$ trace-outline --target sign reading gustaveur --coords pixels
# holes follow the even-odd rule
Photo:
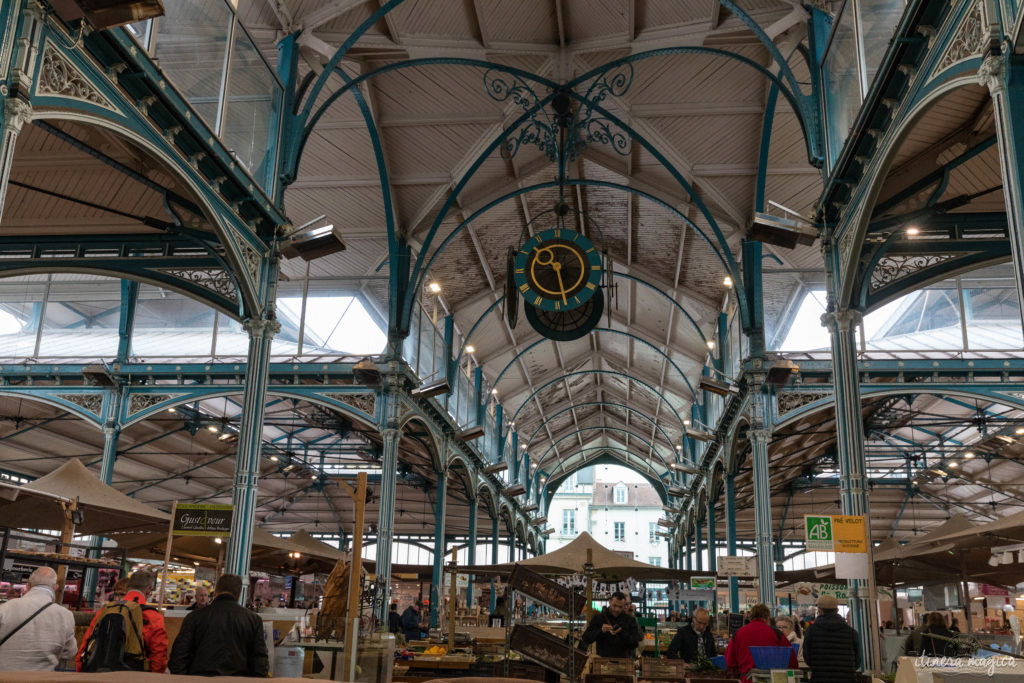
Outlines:
[[[233,505],[193,504],[178,503],[175,510],[173,530],[173,535],[211,536],[228,537],[230,533],[233,511]]]

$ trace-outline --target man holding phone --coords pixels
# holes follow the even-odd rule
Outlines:
[[[581,639],[581,643],[585,646],[595,643],[598,657],[632,658],[642,638],[637,619],[626,611],[628,600],[625,594],[620,591],[612,595],[610,604],[592,618]]]

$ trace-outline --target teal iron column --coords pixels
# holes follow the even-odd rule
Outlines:
[[[472,497],[469,502],[469,521],[467,555],[467,565],[476,565],[477,539],[477,515],[478,509],[476,497]],[[468,581],[466,592],[466,605],[468,609],[473,605],[474,577],[470,574]]]
[[[440,605],[443,600],[442,592],[443,572],[447,545],[446,541],[445,522],[447,495],[447,471],[437,472],[436,499],[434,508],[435,514],[435,523],[434,530],[435,536],[432,579],[430,593],[430,627],[435,628],[439,627]]]
[[[12,167],[17,139],[24,125],[30,121],[32,116],[32,107],[28,101],[19,98],[7,97],[2,99],[3,105],[2,130],[0,130],[0,220],[2,218],[10,172]]]
[[[695,535],[695,569],[702,572],[704,568],[703,555],[703,526],[698,519],[696,524]]]
[[[729,555],[736,555],[737,550],[736,527],[736,508],[734,475],[729,473],[725,478],[726,517],[727,527],[727,550]],[[738,579],[734,577],[729,577],[729,611],[735,613],[739,612],[739,602]]]
[[[707,537],[708,559],[708,568],[709,572],[713,573],[717,572],[717,547],[715,509],[715,501],[709,496],[706,513],[707,519]]]
[[[1020,130],[1024,109],[1024,59],[1010,48],[1005,55],[987,54],[978,72],[979,83],[988,88],[991,95],[1002,177],[1002,184],[1021,315],[1024,316],[1024,195],[1024,181],[1021,176],[1024,166],[1024,134]]]
[[[250,318],[243,323],[249,334],[249,344],[244,382],[244,389],[232,500],[234,508],[230,535],[225,553],[224,573],[238,574],[242,579],[244,597],[249,581],[249,568],[260,472],[265,400],[267,390],[270,350],[273,337],[280,329],[280,325],[276,320],[264,318]]]
[[[394,501],[396,496],[397,467],[399,463],[397,459],[401,430],[393,427],[382,429],[382,464],[380,504],[378,520],[378,536],[376,560],[376,582],[378,597],[376,605],[376,617],[379,627],[386,628],[388,623],[388,614],[390,599],[390,584],[394,527],[394,504],[386,504],[387,501]],[[388,404],[398,402],[394,397],[386,397]]]
[[[109,485],[112,481],[114,467],[116,459],[118,442],[121,429],[120,414],[123,388],[117,387],[109,391],[106,404],[103,430],[104,438],[104,444],[101,462],[100,478],[103,483]]]
[[[879,663],[879,652],[877,620],[873,591],[874,586],[870,542],[870,506],[867,482],[866,461],[856,351],[855,330],[861,319],[861,312],[854,310],[846,309],[824,314],[821,320],[830,331],[832,342],[832,357],[835,399],[837,450],[839,468],[841,512],[845,515],[864,516],[868,542],[869,576],[867,580],[848,579],[851,626],[857,630],[860,639],[862,664],[865,671],[877,670]]]
[[[755,527],[758,570],[758,591],[759,601],[769,606],[774,611],[775,604],[773,547],[771,509],[771,497],[768,448],[771,435],[768,407],[769,396],[764,385],[766,375],[754,372],[751,376],[753,398],[750,408],[750,429],[748,433],[751,445],[755,514]]]
[[[515,531],[514,526],[510,530],[508,540],[508,551],[509,563],[516,563],[515,551],[516,545],[515,547],[516,535]]]
[[[491,565],[497,565],[499,558],[499,544],[500,538],[499,517],[495,515],[491,517],[492,524],[490,550],[491,548]],[[494,578],[490,579],[490,598],[489,602],[490,612],[494,612],[496,608],[496,583]]]
[[[121,429],[120,418],[120,408],[123,388],[115,387],[106,392],[106,396],[103,407],[103,424],[104,444],[101,462],[100,479],[104,484],[111,485],[115,465],[118,441]],[[83,582],[84,590],[83,599],[86,604],[91,604],[95,597],[98,580],[98,572],[92,568],[87,568]],[[97,536],[90,536],[87,541],[89,545],[97,545],[102,542],[102,538]],[[99,558],[100,550],[89,550],[89,556],[93,558]]]

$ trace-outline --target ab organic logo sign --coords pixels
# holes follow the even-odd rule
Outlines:
[[[805,516],[806,538],[806,548],[810,551],[832,551],[834,546],[833,539],[832,520],[831,516]]]

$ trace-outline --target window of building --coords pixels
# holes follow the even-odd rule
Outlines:
[[[656,522],[649,522],[649,539],[650,543],[658,543],[659,539],[657,535],[658,526]]]
[[[625,522],[618,521],[614,523],[614,540],[617,542],[624,542],[625,538]]]
[[[661,566],[661,556],[650,556],[648,564],[659,567]]]
[[[613,504],[627,504],[627,489],[625,485],[620,483],[615,486],[613,490]]]
[[[563,513],[562,534],[575,534],[575,515],[576,511],[573,509],[565,509]]]

